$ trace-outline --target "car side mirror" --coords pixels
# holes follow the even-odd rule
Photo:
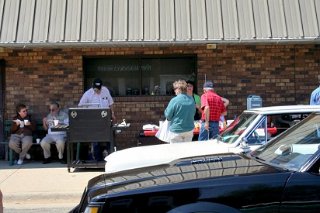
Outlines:
[[[240,144],[239,149],[240,147],[241,153],[246,154],[252,151],[251,150],[250,146],[248,146],[248,139],[246,138],[242,138]]]
[[[290,155],[288,154],[292,153],[292,147],[287,145],[283,145],[279,146],[279,148],[277,150],[276,149],[274,153],[278,155],[284,155],[282,156],[286,155]]]
[[[245,137],[244,136],[241,140],[240,144],[241,148],[248,148],[248,139]]]

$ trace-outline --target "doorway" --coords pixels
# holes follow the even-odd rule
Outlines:
[[[4,141],[4,124],[5,106],[5,62],[4,60],[0,60],[0,131],[0,141]],[[1,144],[0,147],[0,158],[1,160],[4,156],[4,153],[5,149],[3,144]]]

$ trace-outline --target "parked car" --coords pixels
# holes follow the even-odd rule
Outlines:
[[[306,117],[311,113],[316,111],[320,111],[320,106],[300,105],[289,105],[287,106],[281,106],[265,107],[246,110],[231,123],[220,135],[217,139],[207,141],[154,145],[130,148],[115,152],[106,157],[105,172],[108,174],[131,169],[137,169],[145,167],[166,164],[174,160],[187,157],[229,152],[236,153],[245,153],[256,149],[298,122]]]
[[[320,162],[320,113],[315,113],[261,147],[247,155],[227,153],[183,158],[167,164],[135,170],[124,171],[118,174],[102,174],[90,180],[83,194],[80,204],[70,212],[123,212],[130,213],[151,212],[155,213],[160,212],[176,213],[181,212],[261,212],[265,213],[282,212],[319,212],[320,204],[320,176],[319,172]]]

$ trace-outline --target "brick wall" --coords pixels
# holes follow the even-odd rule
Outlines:
[[[6,77],[5,118],[11,118],[14,114],[14,108],[17,103],[22,102],[28,105],[35,118],[40,119],[48,112],[48,104],[53,100],[59,101],[64,108],[75,107],[83,93],[83,57],[94,57],[122,55],[159,55],[182,54],[197,54],[198,87],[200,92],[205,77],[215,82],[217,92],[230,100],[229,113],[229,118],[239,114],[246,108],[246,99],[248,95],[253,94],[262,96],[264,106],[292,104],[308,104],[311,91],[318,86],[318,76],[320,76],[320,46],[311,44],[302,45],[242,45],[217,45],[217,49],[208,50],[205,45],[195,46],[146,47],[116,48],[93,47],[87,48],[34,48],[14,49],[0,48],[0,59],[4,59],[6,63]],[[143,124],[152,123],[156,124],[162,115],[170,97],[156,96],[148,97],[115,97],[116,116],[120,122],[124,118],[131,123],[131,127],[116,136],[118,149],[137,145],[137,136]]]

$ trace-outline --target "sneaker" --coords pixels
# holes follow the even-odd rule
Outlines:
[[[21,159],[20,158],[17,162],[17,165],[22,165],[23,164],[23,160]]]
[[[25,158],[29,160],[30,158],[31,160],[31,156],[28,152],[25,157]]]
[[[60,163],[62,164],[66,164],[66,161],[63,159],[59,159]]]
[[[45,158],[43,162],[43,164],[46,164],[51,163],[51,158],[49,157],[50,158]]]
[[[58,156],[59,159],[63,159],[63,153],[59,153]]]

